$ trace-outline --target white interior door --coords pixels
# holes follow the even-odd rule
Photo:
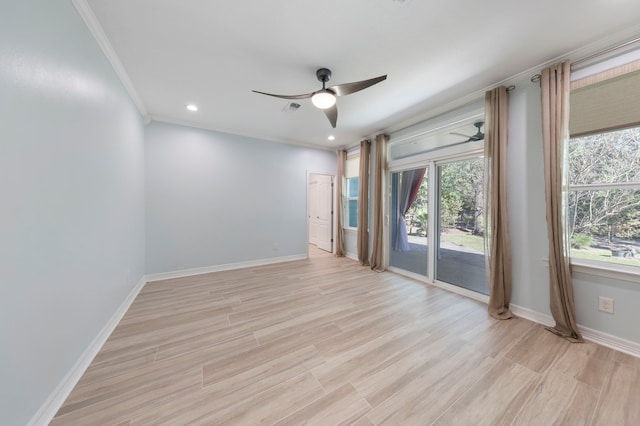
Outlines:
[[[332,252],[333,244],[333,177],[329,175],[325,175],[311,174],[309,181],[309,242],[326,251]]]
[[[318,245],[318,219],[319,215],[318,208],[318,198],[319,194],[318,190],[319,184],[317,177],[319,175],[315,175],[311,174],[309,182],[309,204],[308,208],[309,222],[309,243],[311,244]]]

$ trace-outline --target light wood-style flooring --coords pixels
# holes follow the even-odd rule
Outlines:
[[[523,318],[501,321],[489,319],[484,304],[390,273],[375,273],[353,261],[313,249],[309,260],[147,283],[55,417],[51,425],[301,425],[545,425],[640,425],[640,360],[591,343],[571,344]]]

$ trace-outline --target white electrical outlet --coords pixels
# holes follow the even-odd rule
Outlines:
[[[600,296],[598,300],[599,300],[599,311],[605,312],[613,314],[614,312],[614,299],[601,296]]]

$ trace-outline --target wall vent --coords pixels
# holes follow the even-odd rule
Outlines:
[[[394,3],[400,7],[403,7],[407,5],[412,0],[393,0]]]
[[[287,113],[291,113],[296,111],[302,106],[298,103],[292,102],[289,103],[288,102],[284,108],[283,107],[283,112]]]

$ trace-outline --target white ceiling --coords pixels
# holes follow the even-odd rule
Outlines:
[[[271,140],[333,148],[348,145],[379,132],[396,130],[442,111],[442,105],[453,106],[486,89],[534,67],[587,46],[607,45],[639,32],[640,0],[459,0],[455,1],[417,0],[255,0],[235,1],[203,0],[73,0],[79,8],[89,6],[112,49],[111,60],[120,63],[144,109],[151,119],[173,122]],[[283,112],[287,100],[255,94],[252,90],[283,94],[304,94],[321,88],[314,74],[318,67],[329,67],[334,74],[329,85],[346,83],[388,74],[387,80],[355,94],[338,98],[338,126],[333,130],[323,112],[312,106],[310,100],[298,101],[302,106],[297,112]],[[200,109],[196,114],[185,109],[187,103],[196,103]],[[471,125],[465,133],[472,134],[476,129]],[[326,140],[331,133],[337,140]]]

